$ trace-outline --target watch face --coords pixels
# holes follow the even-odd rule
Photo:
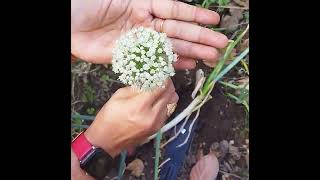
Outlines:
[[[95,148],[97,149],[92,150],[80,163],[81,168],[85,170],[88,174],[96,178],[97,179],[103,179],[111,168],[113,159],[103,150],[99,148]]]

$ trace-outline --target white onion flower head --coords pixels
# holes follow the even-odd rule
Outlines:
[[[134,87],[144,91],[149,91],[159,87],[164,87],[164,82],[168,77],[176,75],[172,63],[177,60],[177,55],[172,52],[172,45],[165,33],[160,33],[148,28],[140,27],[131,30],[117,40],[115,47],[113,50],[112,65],[114,72],[120,74],[118,79],[123,83]]]

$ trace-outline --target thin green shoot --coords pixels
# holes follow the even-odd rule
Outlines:
[[[203,92],[206,93],[208,92],[209,88],[208,86],[218,74],[221,70],[226,61],[230,55],[233,49],[240,41],[248,30],[249,28],[249,24],[246,29],[242,32],[234,42],[232,42],[228,45],[225,53],[217,65],[211,73],[205,83],[203,87]]]
[[[155,156],[154,171],[154,180],[158,180],[158,171],[159,167],[160,151],[160,144],[162,136],[161,130],[160,129],[157,133],[156,137],[155,146]]]
[[[219,83],[227,87],[229,87],[235,89],[240,89],[241,87],[234,85],[234,84],[222,81],[219,81]]]
[[[247,63],[243,60],[240,61],[245,70],[248,75],[249,75],[249,69]]]
[[[125,166],[125,161],[127,153],[126,149],[125,151],[124,149],[121,153],[119,168],[118,173],[118,180],[121,180],[122,176],[124,172],[125,168],[126,164]]]

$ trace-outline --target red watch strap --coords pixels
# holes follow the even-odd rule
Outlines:
[[[82,132],[72,141],[71,146],[74,152],[79,160],[82,160],[86,155],[93,147],[90,143],[85,136],[83,132]]]

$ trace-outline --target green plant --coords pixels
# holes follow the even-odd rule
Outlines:
[[[88,125],[85,125],[84,121],[93,121],[95,118],[95,116],[89,116],[81,115],[78,113],[74,113],[76,114],[71,115],[71,136],[74,137],[78,135],[76,134],[78,134],[85,129],[89,128],[88,127]]]
[[[82,131],[83,131],[83,126],[82,128],[83,122],[84,121],[80,118],[78,117],[76,118],[72,118],[71,121],[72,128],[71,129],[71,136],[74,137]]]
[[[204,0],[202,4],[202,8],[203,7],[208,9],[211,4],[217,4],[219,6],[225,6],[229,4],[230,2],[230,0]]]
[[[123,174],[125,169],[126,163],[125,165],[126,154],[127,156],[127,151],[125,150],[124,149],[121,153],[120,161],[119,165],[118,176],[118,180],[121,180]]]
[[[92,108],[89,108],[86,110],[87,114],[92,115],[96,114],[95,113],[95,109],[91,107]]]
[[[155,147],[155,156],[154,171],[154,180],[158,180],[159,162],[160,156],[161,155],[160,148],[160,144],[162,136],[162,135],[161,131],[158,131],[156,136]]]
[[[249,11],[245,11],[247,12],[244,12],[244,15],[246,22],[249,22]]]
[[[241,88],[239,89],[240,93],[239,96],[234,95],[234,94],[229,93],[225,94],[232,99],[234,99],[237,104],[241,104],[244,105],[245,108],[248,113],[249,111],[249,105],[248,101],[249,91],[244,87],[245,88]]]
[[[105,82],[107,82],[110,78],[108,75],[104,74],[103,74],[100,79]]]
[[[96,98],[95,92],[93,88],[88,84],[85,84],[84,87],[84,92],[81,98],[82,100],[82,101],[86,102],[93,103]]]

